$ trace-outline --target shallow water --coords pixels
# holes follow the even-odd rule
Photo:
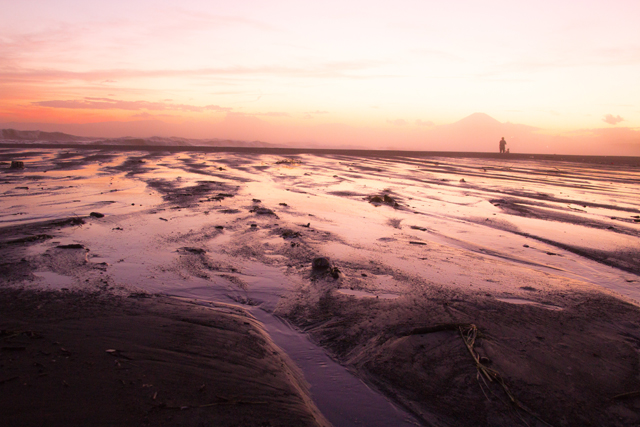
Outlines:
[[[56,239],[30,245],[27,255],[35,257],[54,250],[57,243],[81,243],[90,249],[89,263],[105,263],[99,273],[112,288],[164,293],[204,301],[232,302],[243,306],[264,323],[273,338],[303,370],[317,405],[335,425],[402,425],[411,419],[331,360],[324,351],[272,314],[292,291],[304,290],[315,278],[309,269],[313,256],[327,256],[341,271],[339,282],[325,281],[335,298],[376,298],[403,305],[403,297],[417,284],[492,295],[501,302],[554,310],[563,310],[561,301],[547,301],[541,295],[548,290],[607,289],[620,297],[640,301],[640,252],[637,242],[640,235],[640,168],[633,166],[454,158],[360,158],[342,155],[299,155],[297,165],[277,164],[280,156],[243,154],[119,154],[97,162],[82,163],[83,155],[66,158],[63,170],[55,150],[41,150],[45,153],[26,160],[26,171],[0,170],[0,227],[19,226],[43,220],[87,215],[94,210],[107,214],[103,219],[88,218],[85,225],[57,231]],[[87,280],[82,274],[41,271],[34,285],[61,288]],[[391,196],[399,205],[368,203],[371,196]],[[256,205],[272,209],[276,215],[259,215],[251,211]],[[283,227],[299,233],[299,238],[282,238]]]

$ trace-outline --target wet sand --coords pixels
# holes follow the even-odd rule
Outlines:
[[[43,351],[83,366],[74,377],[87,391],[109,395],[104,408],[140,402],[119,413],[117,423],[171,423],[179,417],[181,425],[323,425],[314,401],[333,425],[357,425],[357,415],[338,424],[325,403],[327,379],[311,379],[309,366],[275,346],[269,336],[285,318],[295,334],[303,334],[374,389],[413,415],[398,418],[426,425],[555,425],[636,425],[640,420],[640,291],[638,238],[640,234],[640,169],[637,159],[498,157],[381,155],[340,152],[307,154],[240,152],[72,150],[33,147],[2,150],[1,246],[2,330],[29,332],[3,335],[3,346],[25,349],[2,351],[0,389],[19,388],[7,409],[39,401],[61,424],[83,424],[63,417],[76,406],[67,398],[59,411],[49,405],[60,404],[55,385],[72,394],[72,385],[58,365],[36,361]],[[215,378],[215,367],[256,352],[255,338],[266,356],[230,370],[222,385],[236,391],[233,405],[192,392],[199,377]],[[169,385],[178,395],[149,394],[153,386],[102,385],[119,378],[114,359],[124,367],[138,358],[147,362],[131,371],[141,382],[144,374]],[[147,365],[151,354],[169,354],[171,349],[182,356],[164,361],[176,374]],[[176,348],[196,346],[197,372]],[[15,426],[38,421],[36,413],[15,412]],[[257,373],[278,377],[277,390],[270,391]],[[312,270],[313,258],[328,257],[332,268]],[[252,405],[236,403],[251,388],[253,402],[270,402]],[[9,169],[10,160],[24,160],[25,170]],[[221,339],[234,351],[213,353]],[[183,344],[182,323],[190,325],[189,341]],[[229,416],[228,407],[243,407],[238,418]],[[133,359],[119,358],[105,350],[114,349]],[[51,382],[39,389],[34,385],[42,378]],[[220,322],[231,336],[220,337]],[[196,316],[199,322],[176,320]]]

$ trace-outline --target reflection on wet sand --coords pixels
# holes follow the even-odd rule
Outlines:
[[[520,422],[578,425],[595,420],[606,425],[622,416],[621,426],[640,422],[633,400],[610,400],[616,394],[632,391],[639,371],[640,329],[637,304],[640,299],[640,254],[637,243],[640,232],[640,170],[637,165],[547,160],[437,157],[359,157],[338,153],[288,156],[250,153],[190,153],[28,150],[3,150],[0,160],[23,159],[25,170],[2,169],[0,225],[4,228],[2,251],[7,257],[5,284],[36,287],[44,284],[76,290],[95,290],[120,295],[143,292],[165,294],[244,307],[264,323],[267,333],[305,335],[370,385],[413,414],[420,423],[450,425],[513,425]],[[347,414],[333,408],[326,378],[315,374],[318,367],[295,359],[300,356],[289,355],[309,374],[310,392],[327,418],[340,412],[335,425],[358,425],[359,416],[371,403],[355,401]],[[492,382],[479,380],[477,368],[454,325],[475,324],[480,332],[472,348],[484,365],[498,371],[520,403],[514,408],[504,401],[511,398]],[[43,221],[77,217],[84,222],[57,227]],[[389,405],[384,416],[406,421],[411,418]],[[434,325],[451,325],[422,335],[407,332]],[[327,258],[326,269],[312,269],[312,259]],[[287,319],[294,329],[284,333],[277,317]],[[68,244],[81,244],[83,249],[59,249]],[[105,214],[101,219],[87,216],[93,211]]]

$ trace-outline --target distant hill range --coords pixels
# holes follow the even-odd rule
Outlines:
[[[260,141],[248,141],[213,139],[193,139],[174,137],[160,137],[140,138],[132,137],[110,138],[96,138],[76,136],[60,132],[47,132],[36,130],[30,130],[0,129],[0,142],[23,143],[69,143],[99,145],[129,145],[152,146],[199,146],[222,147],[273,147],[276,145]]]

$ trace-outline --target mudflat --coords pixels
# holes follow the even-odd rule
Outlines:
[[[466,426],[534,426],[637,425],[640,421],[640,252],[637,244],[640,233],[640,165],[633,159],[432,156],[368,155],[346,152],[277,154],[262,152],[118,151],[111,148],[57,149],[8,147],[1,151],[0,278],[0,389],[7,398],[0,405],[14,425],[86,425],[356,425],[366,403],[354,399],[344,418],[336,418],[326,382],[304,372],[324,369],[287,354],[271,340],[272,327],[285,321],[293,334],[302,334],[399,408],[399,418],[408,424]],[[10,168],[10,161],[24,161],[24,169]]]
[[[312,404],[299,370],[275,347],[257,321],[241,309],[223,305],[200,306],[165,297],[146,295],[134,295],[128,298],[101,292],[35,291],[3,288],[0,292],[1,320],[0,386],[3,394],[0,407],[4,426],[74,425],[129,426],[152,425],[250,425],[315,426],[328,425]]]

